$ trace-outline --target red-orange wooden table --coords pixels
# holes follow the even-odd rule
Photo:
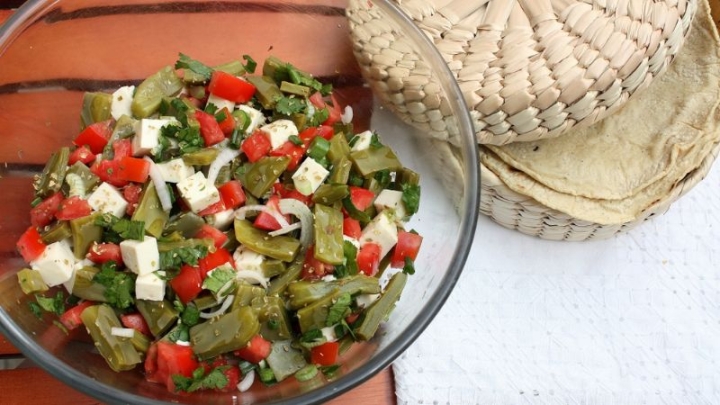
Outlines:
[[[99,404],[97,400],[85,395],[62,383],[37,367],[31,367],[6,370],[0,370],[0,403],[4,405],[27,404],[60,405],[82,405]],[[329,402],[330,405],[349,404],[395,404],[394,386],[391,368],[388,368],[367,382],[351,391]],[[16,358],[22,354],[0,334],[0,358]],[[11,10],[0,10],[0,25],[12,14]]]

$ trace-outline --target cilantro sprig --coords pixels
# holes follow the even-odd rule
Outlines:
[[[290,116],[296,113],[300,113],[304,112],[307,106],[306,102],[303,99],[295,97],[281,96],[276,99],[275,110],[279,113],[288,116]]]
[[[401,199],[405,206],[407,215],[410,216],[418,212],[421,191],[421,187],[419,185],[405,184],[401,184],[402,195]]]
[[[101,227],[105,228],[104,239],[109,242],[118,243],[123,240],[130,239],[144,241],[145,225],[144,221],[135,221],[124,218],[119,218],[109,213],[105,213],[96,218],[94,224]]]
[[[411,275],[415,274],[415,272],[414,261],[409,257],[405,257],[404,260],[404,265],[402,269],[403,272],[409,275]]]
[[[326,326],[332,326],[338,323],[346,317],[351,311],[350,307],[352,303],[352,296],[348,293],[344,293],[339,295],[335,302],[329,309],[327,318],[325,322]]]
[[[199,259],[204,258],[209,252],[208,246],[201,244],[191,246],[180,247],[166,251],[160,252],[160,262],[159,266],[160,270],[168,270],[179,269],[184,264],[188,264],[195,267],[198,263]]]
[[[41,309],[47,312],[53,313],[57,315],[62,315],[65,311],[65,300],[63,292],[59,291],[54,297],[47,297],[40,295],[35,295],[36,302],[37,302],[36,306],[31,304],[31,310],[36,316],[41,317],[41,312],[38,310]]]
[[[206,372],[204,367],[201,366],[194,370],[191,377],[187,377],[178,374],[172,375],[172,379],[175,386],[176,391],[193,392],[205,389],[222,389],[226,387],[229,382],[223,371],[230,366],[224,366],[218,367],[207,373]]]
[[[186,305],[182,303],[179,299],[175,299],[173,303],[174,307],[180,315],[181,324],[187,327],[191,327],[197,325],[200,321],[200,312],[196,305],[191,302]]]
[[[206,289],[210,291],[215,295],[219,292],[221,288],[231,280],[235,278],[235,272],[231,268],[225,267],[219,267],[210,272],[203,282],[202,288]]]
[[[107,261],[101,265],[100,271],[93,277],[93,281],[105,286],[105,290],[103,294],[106,299],[108,304],[119,309],[125,309],[134,305],[135,276],[128,272],[117,271],[117,264],[113,261]]]
[[[213,73],[213,69],[198,61],[193,59],[186,55],[180,52],[178,59],[175,64],[175,69],[182,69],[180,68],[188,69],[201,76],[205,79],[209,80]]]

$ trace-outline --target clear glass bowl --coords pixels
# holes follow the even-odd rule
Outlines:
[[[0,28],[0,178],[2,214],[0,220],[0,331],[23,353],[64,383],[108,403],[159,404],[165,403],[216,404],[317,403],[341,394],[385,368],[415,340],[442,306],[459,276],[469,250],[477,218],[478,190],[477,156],[471,124],[460,93],[441,58],[420,31],[389,2],[369,0],[387,15],[387,22],[411,38],[417,52],[431,67],[436,80],[441,84],[456,116],[461,135],[460,160],[466,176],[456,179],[465,191],[458,208],[439,180],[443,168],[427,157],[434,152],[416,140],[417,132],[378,105],[362,77],[353,55],[345,15],[346,1],[336,0],[186,2],[172,1],[146,2],[142,0],[48,0],[27,2]],[[79,115],[82,93],[89,90],[111,90],[129,82],[135,83],[177,59],[179,51],[211,65],[249,55],[260,61],[273,54],[333,83],[340,102],[353,106],[358,127],[377,129],[383,139],[397,150],[404,163],[422,174],[423,197],[420,211],[410,225],[426,237],[414,274],[389,321],[375,338],[343,355],[340,376],[330,381],[320,380],[299,384],[293,378],[267,388],[257,382],[247,393],[201,393],[181,397],[167,392],[163,386],[145,382],[141,371],[117,373],[111,371],[82,334],[64,335],[48,318],[41,322],[28,309],[28,299],[19,289],[15,273],[25,265],[15,249],[16,240],[29,225],[29,210],[32,197],[32,179],[42,168],[52,151],[69,144],[79,130]]]

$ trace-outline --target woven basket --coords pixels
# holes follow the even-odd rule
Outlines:
[[[712,143],[710,151],[701,161],[698,166],[684,176],[663,196],[656,201],[633,220],[629,222],[607,225],[582,220],[551,208],[526,195],[523,195],[512,190],[488,168],[481,164],[481,194],[480,211],[502,226],[513,229],[525,234],[551,240],[583,241],[605,239],[634,228],[655,216],[665,213],[671,205],[704,179],[720,152],[720,140]],[[457,148],[447,142],[430,140],[434,152],[430,157],[437,160],[436,164],[442,164],[445,169],[442,180],[447,184],[455,183],[463,174],[457,162]],[[720,20],[720,0],[709,0],[713,17],[717,24]],[[484,153],[485,147],[480,145],[480,153]],[[460,190],[449,190],[459,194]]]
[[[479,143],[499,145],[517,141],[531,141],[558,136],[575,125],[590,125],[615,111],[637,91],[647,87],[656,76],[662,73],[682,46],[697,6],[696,0],[394,0],[435,43],[455,75],[470,109]],[[435,137],[457,145],[457,127],[437,83],[431,79],[428,65],[412,52],[407,38],[384,21],[379,13],[362,0],[351,0],[348,11],[355,53],[365,77],[382,101],[406,121],[415,125]]]

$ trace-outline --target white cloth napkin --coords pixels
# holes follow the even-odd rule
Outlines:
[[[462,275],[449,300],[422,336],[394,363],[398,403],[432,405],[547,404],[720,404],[720,168],[716,166],[708,177],[662,215],[619,237],[604,241],[574,243],[545,241],[507,230],[481,216],[471,253]]]

